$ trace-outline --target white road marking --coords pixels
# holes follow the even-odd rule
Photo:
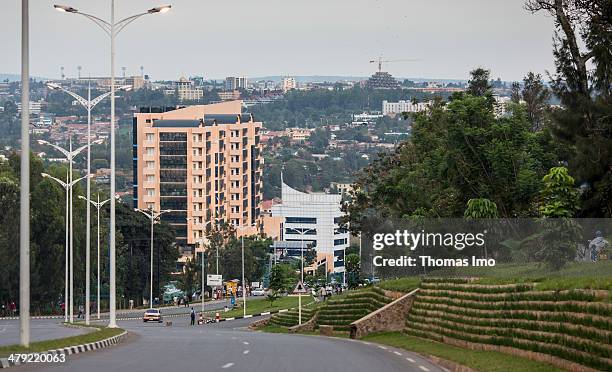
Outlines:
[[[403,355],[399,352],[397,351],[394,351],[394,355],[395,354],[399,356]]]
[[[385,350],[387,350],[387,347],[379,345],[378,346],[379,348]]]
[[[233,366],[234,364],[235,363],[230,363],[232,362],[228,363],[222,366],[223,369],[226,369]]]
[[[249,345],[249,342],[245,341],[241,342],[245,345]]]
[[[415,363],[415,360],[411,358],[406,357],[408,358],[405,359],[412,363]]]
[[[245,355],[249,353],[251,351],[249,350],[244,350],[243,353]]]
[[[424,371],[426,372],[430,370],[429,369],[421,365],[419,365],[419,368]]]
[[[367,345],[371,345],[371,343],[369,342],[362,341],[363,344]]]

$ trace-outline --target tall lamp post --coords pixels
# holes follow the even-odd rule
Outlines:
[[[63,181],[46,173],[41,173],[41,177],[52,179],[58,183],[66,190],[65,235],[65,281],[64,304],[64,321],[68,323],[68,312],[69,270],[69,234],[72,235],[72,231],[69,232],[70,227],[69,220],[71,213],[69,209],[69,202],[72,186],[81,180],[87,177],[87,175],[75,180],[71,182],[67,171],[66,182]]]
[[[92,21],[104,31],[110,38],[110,44],[111,54],[110,59],[111,81],[111,120],[110,137],[111,147],[110,166],[111,170],[110,181],[110,195],[115,195],[115,177],[116,173],[115,150],[115,43],[116,36],[128,25],[137,19],[148,14],[165,13],[171,9],[171,5],[168,5],[152,8],[145,12],[127,17],[115,22],[115,0],[111,0],[111,9],[110,22],[104,20],[96,16],[81,12],[74,7],[62,5],[54,5],[55,9],[62,12],[77,14],[81,15]],[[115,236],[115,199],[111,197],[110,208],[110,221],[109,225],[110,233],[109,239],[110,261],[110,274],[109,323],[107,327],[116,328],[116,293]]]
[[[152,308],[153,302],[153,266],[154,238],[154,225],[156,221],[160,218],[162,214],[174,211],[172,210],[162,210],[158,212],[153,210],[154,209],[150,208],[146,210],[140,209],[134,209],[142,213],[151,220],[150,246],[150,300],[149,304]]]
[[[100,102],[111,94],[109,91],[91,100],[91,84],[89,81],[87,99],[56,84],[52,83],[47,83],[47,85],[50,89],[65,92],[71,96],[87,110],[87,169],[86,174],[90,174],[91,164],[91,113],[93,108]],[[90,319],[90,238],[91,240],[90,231],[91,220],[90,211],[90,203],[87,203],[86,212],[86,276],[85,281],[86,285],[85,304],[85,321],[87,325],[89,325]],[[88,177],[86,188],[86,201],[91,199],[90,191],[91,189],[90,180]],[[121,86],[119,90],[129,90],[132,86]]]
[[[304,235],[310,232],[316,232],[316,229],[291,228],[294,232],[300,235],[301,242],[300,246],[301,256],[301,282],[304,286],[304,257],[303,253],[304,249]],[[301,300],[302,294],[300,291],[299,295],[298,312],[298,324],[302,325],[302,302]]]
[[[241,234],[241,245],[242,267],[242,286],[243,308],[243,316],[246,316],[246,292],[245,271],[245,262],[244,251],[245,253],[244,246],[244,234]],[[250,225],[246,226],[237,226],[237,229],[240,230],[246,229],[248,227],[253,227]]]
[[[20,221],[19,287],[19,299],[20,345],[29,347],[30,335],[30,173],[30,166],[29,155],[30,151],[29,140],[29,105],[30,101],[29,94],[29,0],[22,0],[21,21],[21,135],[20,183]]]
[[[110,201],[110,199],[105,199],[107,200],[100,201],[99,192],[97,196],[97,201],[94,201],[79,195],[79,198],[88,201],[88,203],[94,206],[97,210],[97,271],[97,319],[100,319],[100,210],[102,206],[106,203]]]
[[[206,280],[204,275],[205,259],[204,254],[205,256],[204,247],[204,240],[205,239],[201,238],[197,241],[202,249],[201,273],[201,295],[200,293],[201,301],[201,312],[203,315],[204,311],[204,307],[205,303],[204,294],[206,284],[205,280]],[[204,230],[206,229],[206,226],[212,222],[212,220],[210,220],[203,224]],[[187,218],[187,221],[192,220],[193,220],[195,225],[196,217],[191,217],[193,218]]]
[[[72,227],[73,225],[73,220],[72,205],[73,201],[72,194],[72,186],[69,190],[70,198],[70,216],[69,220],[70,228],[69,251],[70,259],[69,257],[70,265],[70,321],[72,324],[74,311],[73,312],[74,300],[73,294],[74,286],[73,241]],[[74,157],[90,146],[86,145],[80,147],[75,150],[72,150],[72,138],[70,138],[69,149],[67,150],[45,140],[39,140],[38,143],[50,146],[63,154],[66,158],[69,164],[69,183],[72,184],[72,178],[73,168],[72,166]],[[103,142],[103,140],[97,140],[92,142],[93,143],[98,144]]]

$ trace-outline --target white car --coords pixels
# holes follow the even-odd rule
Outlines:
[[[264,296],[266,295],[266,291],[262,288],[252,289],[251,294],[253,296]]]

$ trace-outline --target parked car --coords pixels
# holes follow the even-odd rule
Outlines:
[[[266,293],[265,289],[261,288],[256,288],[251,291],[251,295],[254,296],[265,296],[266,294]]]
[[[163,318],[160,310],[151,308],[151,309],[146,310],[143,316],[143,322],[154,321],[156,321],[160,323],[163,321]]]

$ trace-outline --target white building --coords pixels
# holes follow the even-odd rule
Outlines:
[[[494,109],[495,115],[497,118],[505,116],[507,114],[509,105],[512,101],[510,97],[500,96],[494,96],[495,102]]]
[[[299,242],[298,249],[302,246],[306,247],[311,246],[316,250],[316,257],[317,267],[324,265],[328,273],[333,273],[338,275],[337,281],[343,281],[345,269],[344,263],[345,251],[349,246],[350,235],[346,229],[340,228],[341,219],[345,215],[341,210],[341,194],[311,193],[304,193],[292,188],[281,181],[282,185],[282,202],[272,206],[272,217],[281,217],[281,241],[286,242]]]
[[[281,89],[282,87],[283,92],[286,92],[297,88],[297,84],[295,78],[293,77],[283,77],[281,84]]]
[[[410,101],[401,100],[397,102],[389,102],[385,100],[382,103],[382,111],[383,115],[393,115],[400,114],[404,112],[418,112],[425,111],[432,102],[431,101],[425,102],[420,102],[414,103]]]

